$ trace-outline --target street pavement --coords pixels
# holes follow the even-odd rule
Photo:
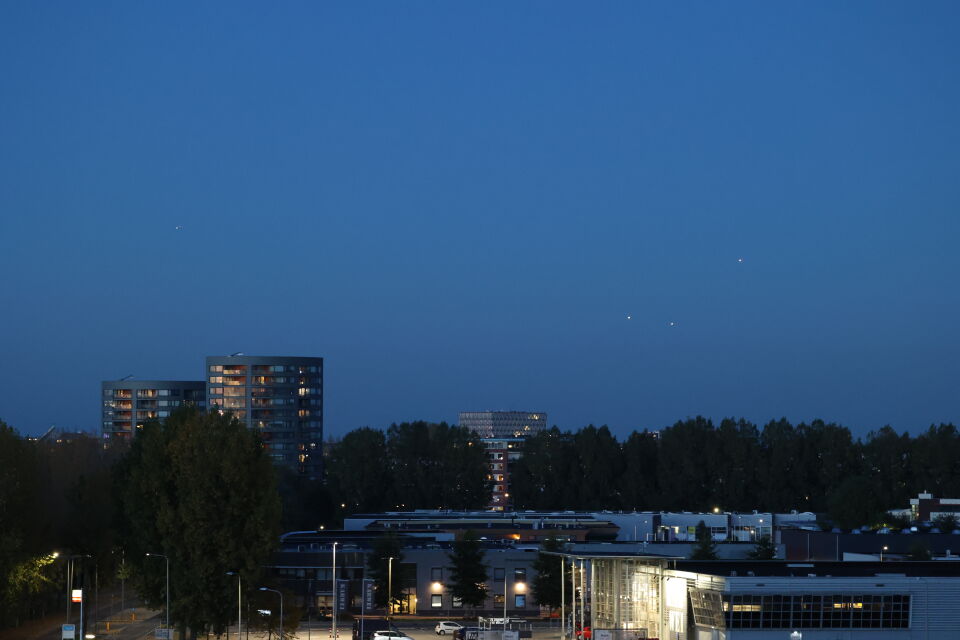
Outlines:
[[[452,635],[448,634],[441,636],[435,634],[436,619],[425,620],[408,619],[395,621],[395,626],[414,640],[452,640]],[[332,640],[331,623],[327,621],[302,624],[295,634],[288,634],[287,639],[304,640]],[[555,622],[553,627],[549,627],[545,624],[533,627],[532,640],[559,640],[560,634]],[[268,634],[264,632],[249,632],[244,628],[241,640],[268,640]],[[352,640],[352,622],[351,625],[338,625],[338,640]],[[236,639],[235,626],[230,628],[230,637]],[[272,640],[277,640],[275,633]]]

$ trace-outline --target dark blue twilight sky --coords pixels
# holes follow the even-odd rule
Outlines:
[[[694,415],[835,420],[862,434],[886,424],[915,432],[935,421],[960,421],[958,202],[960,198],[960,4],[953,2],[424,3],[6,2],[0,8],[0,417],[27,434],[54,425],[97,429],[99,381],[133,374],[141,378],[201,378],[204,355],[233,353],[325,356],[327,433],[415,418],[455,421],[460,409],[505,408],[541,409],[563,428],[606,422],[619,434]]]

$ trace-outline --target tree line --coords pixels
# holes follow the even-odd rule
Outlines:
[[[847,427],[818,420],[794,425],[785,419],[771,421],[761,427],[743,419],[724,419],[718,424],[701,416],[677,422],[657,432],[635,431],[619,442],[606,426],[588,426],[573,432],[552,428],[527,439],[522,446],[523,457],[512,465],[510,492],[516,508],[544,510],[675,510],[708,511],[716,507],[729,511],[759,510],[785,513],[793,509],[829,514],[839,525],[849,527],[880,522],[886,509],[907,507],[909,498],[924,490],[943,497],[960,496],[960,434],[953,424],[934,425],[914,437],[886,426],[856,440]]]
[[[171,574],[171,619],[192,634],[222,630],[232,619],[236,579],[225,572],[237,571],[254,608],[270,608],[270,594],[256,591],[257,585],[271,586],[271,577],[260,572],[282,531],[338,526],[344,514],[390,510],[485,508],[492,486],[484,444],[467,429],[446,423],[406,422],[385,429],[358,428],[325,448],[326,479],[314,482],[271,464],[257,434],[230,417],[186,407],[162,423],[148,422],[130,443],[104,448],[100,439],[79,437],[59,442],[26,439],[0,421],[0,628],[61,608],[66,565],[72,555],[80,583],[91,585],[96,574],[102,587],[123,576],[152,607],[163,608],[165,559],[148,553],[167,555]],[[886,427],[856,440],[845,426],[819,421],[794,425],[782,418],[759,427],[743,419],[714,422],[699,417],[678,422],[658,432],[633,432],[620,441],[604,426],[562,431],[554,427],[521,443],[522,458],[511,463],[511,497],[517,509],[560,510],[805,510],[828,513],[841,527],[872,523],[922,490],[946,497],[960,496],[960,435],[952,424],[935,425],[913,437]],[[286,622],[296,623],[293,609]]]

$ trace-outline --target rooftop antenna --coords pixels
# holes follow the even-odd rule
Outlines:
[[[120,379],[119,381],[125,381],[133,378],[135,376],[132,374],[130,374]]]
[[[230,357],[241,356],[245,354],[242,352],[237,352],[230,354],[229,358]]]

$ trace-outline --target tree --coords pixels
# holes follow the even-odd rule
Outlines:
[[[777,550],[776,546],[772,541],[770,536],[764,535],[758,541],[754,549],[748,553],[748,558],[756,560],[771,560],[776,558]]]
[[[343,509],[353,512],[378,512],[392,507],[392,489],[393,485],[385,434],[381,430],[364,427],[349,432],[338,442],[328,447],[326,467],[327,483],[338,504],[346,505]]]
[[[880,497],[872,480],[863,476],[852,476],[842,481],[830,494],[828,498],[828,514],[836,525],[845,528],[850,529],[866,525],[873,525],[884,520],[886,514]]]
[[[153,605],[164,602],[164,559],[145,558],[147,552],[164,554],[169,557],[171,617],[182,630],[190,629],[192,636],[209,629],[220,635],[233,616],[230,596],[236,583],[224,570],[239,570],[244,584],[253,584],[278,540],[280,509],[274,469],[257,435],[232,417],[186,407],[172,414],[164,423],[148,422],[134,439],[131,451],[119,473],[123,512],[125,517],[127,560],[138,564],[141,594]]]
[[[399,537],[394,533],[388,532],[375,541],[370,552],[367,556],[367,566],[370,576],[374,581],[375,589],[374,600],[377,608],[386,608],[391,594],[394,608],[400,604],[403,589],[409,576],[406,570],[406,565],[401,564],[403,560],[402,546]],[[391,578],[391,562],[389,558],[393,558],[392,565],[392,581]],[[389,593],[392,585],[392,594]]]
[[[387,456],[391,471],[390,484],[394,508],[451,508],[460,509],[486,507],[490,498],[490,485],[487,479],[487,462],[485,449],[468,429],[441,423],[416,422],[391,425],[387,431]]]
[[[654,509],[659,507],[657,468],[657,459],[658,451],[656,435],[645,430],[641,433],[633,431],[622,445],[624,468],[621,482],[622,490],[620,508],[635,510]]]
[[[958,519],[956,515],[951,513],[943,513],[934,518],[933,523],[942,533],[951,533],[958,528]]]
[[[464,533],[463,537],[453,543],[452,553],[448,555],[451,566],[451,580],[450,589],[453,597],[460,599],[465,607],[476,608],[482,606],[487,596],[486,582],[488,578],[487,568],[484,564],[484,553],[481,547],[480,542],[475,532],[469,530]]]
[[[565,558],[555,555],[549,555],[545,552],[561,552],[564,548],[564,543],[557,538],[550,537],[543,540],[540,551],[532,566],[536,574],[531,586],[533,595],[539,605],[555,609],[561,606],[563,598],[561,582],[568,580],[569,574]]]
[[[696,528],[696,544],[693,549],[691,554],[690,559],[695,560],[717,560],[716,544],[713,540],[711,531],[701,519]]]

